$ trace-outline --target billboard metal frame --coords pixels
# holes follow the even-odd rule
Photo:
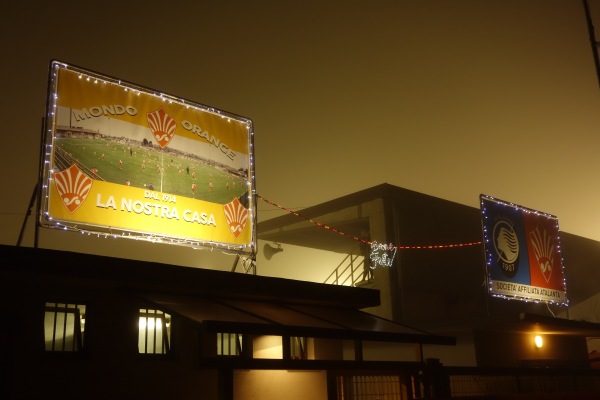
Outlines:
[[[38,193],[38,225],[43,227],[92,234],[104,237],[125,238],[193,247],[215,247],[228,252],[247,254],[256,252],[256,198],[254,168],[254,138],[253,125],[250,119],[52,59],[49,70],[47,108],[43,126]]]
[[[564,266],[560,246],[560,238],[558,220],[556,216],[481,194],[480,200],[489,295],[496,297],[526,301],[543,302],[566,306],[568,304]]]

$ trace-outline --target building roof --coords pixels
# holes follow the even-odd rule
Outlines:
[[[450,345],[454,345],[456,340],[452,337],[435,335],[425,331],[403,325],[354,308],[338,306],[264,301],[255,301],[244,299],[228,299],[216,297],[183,297],[171,295],[153,295],[143,295],[143,297],[159,306],[159,308],[182,316],[197,323],[203,332],[232,332],[249,334],[327,338],[338,339]]]
[[[379,305],[379,291],[371,289],[332,285],[278,278],[264,277],[249,274],[209,270],[55,250],[23,247],[0,246],[3,258],[15,261],[0,265],[0,276],[5,297],[15,292],[43,292],[86,293],[92,290],[112,291],[133,296],[194,322],[205,332],[229,332],[330,338],[411,343],[455,345],[455,337],[436,335],[378,317],[359,309]]]

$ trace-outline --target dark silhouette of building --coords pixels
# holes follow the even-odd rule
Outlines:
[[[258,224],[259,239],[337,252],[351,260],[350,283],[341,284],[340,274],[331,282],[314,282],[177,266],[38,248],[0,246],[4,261],[0,267],[1,311],[5,322],[0,330],[3,398],[66,398],[213,399],[217,400],[276,399],[452,399],[598,398],[600,391],[600,370],[596,369],[587,341],[600,337],[600,325],[591,317],[587,320],[569,318],[570,309],[586,304],[596,295],[600,246],[595,242],[561,232],[562,251],[567,267],[567,290],[571,302],[569,307],[489,297],[485,286],[479,210],[385,184],[301,211],[302,216],[319,221],[345,234],[340,236],[290,214]],[[363,271],[358,258],[350,257],[367,231],[371,240],[404,245],[469,243],[461,247],[402,248],[387,268],[376,267],[372,281],[359,279]],[[534,335],[543,336],[543,347],[534,347]]]
[[[257,398],[252,394],[264,390],[272,394],[261,398],[286,398],[285,393],[292,390],[296,393],[292,398],[326,398],[357,371],[407,369],[401,374],[395,373],[393,386],[406,391],[420,364],[417,351],[406,359],[395,362],[373,360],[371,354],[379,345],[420,347],[424,344],[453,345],[455,338],[430,334],[359,310],[379,303],[378,291],[371,289],[319,284],[245,274],[183,267],[45,249],[0,246],[5,261],[0,269],[3,324],[1,332],[4,398],[121,398],[234,399]]]

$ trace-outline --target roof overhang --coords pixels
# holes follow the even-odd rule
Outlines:
[[[558,334],[579,336],[592,337],[600,337],[600,324],[586,321],[567,319],[527,313],[521,313],[519,316],[519,320],[524,324],[530,324],[535,326],[537,331],[553,334]]]
[[[210,333],[231,332],[247,334],[308,337],[353,340],[445,345],[456,345],[456,337],[437,335],[400,324],[354,308],[330,306],[257,301],[240,299],[212,298],[192,296],[188,297],[156,294],[144,294],[143,298],[165,311],[191,320],[199,326],[201,331]]]

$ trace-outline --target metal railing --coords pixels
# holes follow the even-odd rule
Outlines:
[[[600,370],[594,369],[506,368],[498,369],[471,367],[447,367],[427,364],[421,369],[409,371],[396,370],[371,372],[363,371],[340,373],[335,373],[336,391],[336,400],[377,400],[382,399],[405,400],[427,399],[436,400],[545,400],[549,399],[556,400],[574,399],[583,400],[600,399]]]
[[[347,255],[343,259],[334,270],[326,279],[323,283],[328,284],[351,286],[355,286],[357,282],[362,281],[364,277],[364,258],[362,254],[360,254],[360,246],[357,246]]]
[[[600,400],[600,369],[568,369],[534,368],[496,369],[485,369],[473,367],[443,367],[439,369],[441,382],[447,382],[450,398],[480,397],[488,397],[492,398],[512,396],[514,397],[534,394],[539,395],[543,393],[549,394],[578,393],[584,394],[595,393]]]

